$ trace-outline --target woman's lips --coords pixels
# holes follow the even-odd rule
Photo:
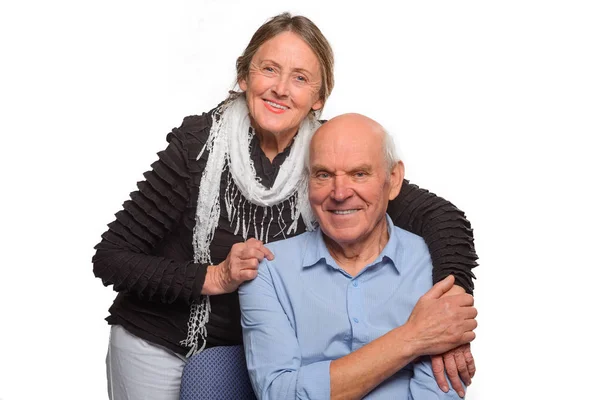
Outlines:
[[[285,112],[289,107],[267,100],[264,100],[265,107],[270,111],[276,114],[281,114]]]

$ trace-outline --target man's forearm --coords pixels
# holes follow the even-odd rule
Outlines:
[[[331,399],[358,399],[362,398],[385,380],[408,364],[419,355],[418,351],[407,327],[403,326],[396,328],[384,335],[350,354],[331,362],[330,367],[330,379]]]

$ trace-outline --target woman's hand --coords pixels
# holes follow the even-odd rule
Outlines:
[[[449,390],[446,374],[454,390],[462,397],[464,397],[464,390],[460,380],[467,386],[469,386],[476,370],[473,356],[471,352],[470,343],[467,343],[441,354],[431,356],[433,372],[437,383],[441,390],[445,392]],[[466,292],[461,286],[454,285],[451,290],[445,293],[442,297],[464,293]]]
[[[251,238],[245,242],[234,244],[225,260],[216,266],[209,266],[202,293],[208,295],[215,295],[234,292],[242,282],[254,279],[257,276],[259,263],[266,257],[269,260],[273,260],[274,256],[270,250],[266,248],[261,241]]]
[[[447,375],[454,390],[462,397],[464,397],[464,390],[460,380],[467,386],[469,386],[476,370],[473,356],[470,349],[470,343],[467,343],[440,355],[431,356],[434,375],[437,383],[441,390],[445,392],[449,391],[448,383],[443,371],[446,370]]]

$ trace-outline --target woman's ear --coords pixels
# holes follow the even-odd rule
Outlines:
[[[241,79],[238,83],[239,86],[242,91],[246,91],[248,86],[247,83],[246,79]]]
[[[324,101],[322,99],[318,99],[314,104],[313,103],[312,110],[317,111],[323,108],[324,105]]]

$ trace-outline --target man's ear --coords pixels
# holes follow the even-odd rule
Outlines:
[[[390,201],[394,199],[399,195],[402,185],[404,178],[404,165],[402,161],[397,161],[393,167],[390,173],[390,190],[389,199]]]

